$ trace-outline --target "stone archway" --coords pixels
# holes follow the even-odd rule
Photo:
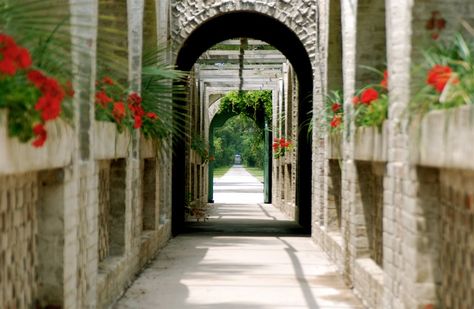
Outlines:
[[[289,61],[293,67],[299,82],[298,92],[298,140],[296,181],[296,202],[299,209],[298,222],[309,231],[311,227],[311,193],[312,173],[311,166],[312,148],[306,124],[311,121],[313,85],[313,68],[312,61],[316,46],[315,35],[311,29],[315,30],[315,22],[311,20],[313,9],[311,4],[303,4],[311,1],[300,1],[296,4],[289,1],[273,2],[273,7],[268,2],[266,10],[264,5],[244,2],[221,2],[228,4],[222,6],[214,5],[203,12],[198,10],[192,19],[185,14],[186,4],[193,13],[192,7],[204,9],[208,6],[202,2],[184,1],[173,8],[173,15],[175,19],[173,23],[174,43],[177,50],[176,65],[179,70],[190,71],[202,53],[221,41],[237,37],[245,37],[264,41],[278,49]],[[178,140],[174,143],[173,160],[173,233],[178,234],[184,223],[184,197],[183,193],[185,174],[185,140]],[[302,18],[298,9],[305,7],[308,18]],[[265,14],[269,12],[273,15]]]
[[[251,118],[259,128],[261,128],[264,132],[264,143],[265,147],[264,160],[264,203],[271,203],[272,182],[271,171],[272,170],[271,149],[272,133],[270,129],[271,125],[266,116],[265,119],[259,119],[259,120]],[[219,110],[221,99],[219,99],[212,104],[209,113],[210,124],[209,129],[209,135],[210,153],[214,155],[214,138],[215,130],[225,125],[228,120],[234,117],[245,114],[235,112],[223,111]],[[213,204],[213,193],[214,187],[213,183],[214,179],[214,167],[212,162],[209,163],[208,180],[208,202]],[[262,108],[261,113],[265,113]]]

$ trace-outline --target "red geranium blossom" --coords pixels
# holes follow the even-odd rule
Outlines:
[[[11,59],[7,58],[2,58],[4,59],[0,60],[0,73],[7,75],[12,76],[16,74],[16,68],[14,63]]]
[[[333,103],[332,106],[332,111],[335,113],[339,111],[342,107],[342,105],[338,103]]]
[[[141,127],[142,125],[142,117],[137,115],[135,115],[134,120],[134,128],[137,129]]]
[[[371,88],[367,88],[369,89],[364,90],[361,95],[360,100],[363,104],[370,105],[372,101],[378,99],[378,93],[375,89]]]
[[[102,82],[103,83],[109,85],[113,85],[115,84],[113,80],[110,77],[107,76],[103,77]]]
[[[140,95],[134,92],[130,94],[129,94],[128,98],[128,102],[129,104],[140,105],[142,103],[142,99]]]
[[[36,87],[40,88],[41,86],[44,82],[46,78],[43,74],[43,73],[37,70],[30,70],[32,71],[28,72],[27,77]]]
[[[113,100],[103,91],[99,91],[98,93],[97,91],[95,98],[96,96],[96,103],[100,105],[105,108],[107,105],[107,104],[112,102]]]
[[[41,112],[41,117],[43,121],[47,121],[55,119],[60,115],[61,109],[61,100],[48,96],[43,96],[38,99],[38,100],[35,106],[36,110]]]
[[[29,68],[32,64],[32,61],[31,56],[29,52],[26,48],[18,48],[18,54],[17,52],[16,62],[19,68],[21,69],[25,69]]]
[[[380,84],[383,88],[387,89],[388,87],[388,72],[386,69],[384,72],[384,77]]]
[[[112,113],[116,120],[120,122],[125,116],[126,115],[125,104],[122,102],[115,102],[114,105]]]
[[[335,128],[339,126],[342,122],[342,117],[339,115],[334,115],[334,116],[331,122],[330,123],[331,127]]]
[[[360,103],[360,98],[358,96],[354,96],[352,100],[352,102],[355,106],[356,105]]]
[[[32,143],[33,146],[36,147],[42,147],[44,144],[47,138],[47,132],[45,129],[43,124],[38,124],[33,127],[33,133],[35,134],[36,138]]]
[[[152,120],[158,119],[158,115],[157,117],[156,113],[152,112],[148,112],[147,115],[147,117],[150,119],[154,119]]]
[[[19,69],[26,69],[30,67],[32,63],[31,55],[27,49],[19,46],[16,43],[11,37],[4,34],[0,34],[0,52],[1,56],[0,65],[0,72],[6,75],[14,76],[18,68]]]
[[[435,88],[437,92],[441,93],[450,79],[451,79],[452,74],[452,70],[449,66],[445,66],[437,64],[428,72],[428,73],[426,82]],[[453,82],[453,83],[457,83],[458,81],[456,78]]]

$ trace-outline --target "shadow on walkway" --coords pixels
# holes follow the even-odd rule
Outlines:
[[[120,301],[116,304],[114,308],[173,309],[295,309],[364,308],[345,285],[334,264],[328,260],[326,255],[307,235],[303,236],[303,229],[294,222],[289,220],[274,207],[260,202],[248,203],[252,199],[259,198],[252,192],[246,196],[223,190],[208,222],[192,222],[188,224],[186,232],[171,240],[158,256],[133,284]],[[252,184],[251,177],[244,169],[230,169],[238,174],[243,183]],[[227,175],[221,181],[229,183],[237,182]]]

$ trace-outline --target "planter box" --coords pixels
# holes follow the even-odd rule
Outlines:
[[[22,144],[17,138],[11,138],[8,136],[7,119],[7,110],[0,110],[0,174],[14,174],[49,169],[59,168],[69,165],[72,161],[72,156],[74,149],[74,135],[73,128],[60,119],[46,123],[46,128],[48,133],[48,137],[44,145],[40,148],[36,148],[31,145],[31,141]]]
[[[338,160],[342,158],[343,151],[343,147],[342,132],[338,132],[336,133],[332,133],[328,135],[327,146],[327,158],[330,159],[338,159]]]
[[[95,121],[93,127],[93,131],[95,144],[94,149],[94,158],[97,160],[104,160],[127,157],[128,153],[128,148],[131,143],[131,137],[129,132],[125,131],[121,133],[118,132],[115,123],[102,121]]]
[[[384,162],[388,160],[388,123],[385,121],[382,126],[382,128],[374,127],[360,127],[356,129],[354,137],[354,159],[364,161],[373,161]]]
[[[140,156],[142,159],[147,158],[152,158],[156,156],[157,149],[158,145],[158,140],[148,139],[141,135],[140,138]]]
[[[474,169],[474,106],[470,105],[452,109],[433,111],[429,113],[419,121],[412,122],[410,129],[410,157],[411,163],[419,165],[446,168]]]

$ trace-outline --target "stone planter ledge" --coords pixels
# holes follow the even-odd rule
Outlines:
[[[328,159],[334,159],[338,160],[342,159],[343,147],[342,132],[334,132],[336,133],[331,133],[328,135],[327,144],[327,150],[326,155]]]
[[[466,169],[474,170],[474,106],[469,105],[447,110],[441,110],[433,111],[424,116],[420,121],[413,121],[410,128],[410,159],[412,164],[443,168]]]
[[[388,124],[385,120],[381,128],[375,127],[361,127],[357,128],[354,137],[354,160],[368,161],[385,162],[388,160]]]
[[[128,153],[128,148],[131,143],[131,134],[127,131],[120,133],[118,131],[115,124],[111,122],[99,121],[95,121],[93,127],[93,131],[95,144],[94,151],[94,158],[97,160],[108,160],[118,158],[123,158],[127,157]]]
[[[38,148],[33,147],[30,141],[26,143],[22,143],[16,138],[12,138],[8,136],[7,119],[7,112],[1,109],[0,114],[0,175],[15,174],[63,167],[69,165],[72,161],[72,154],[74,150],[74,137],[73,128],[68,124],[60,119],[46,123],[46,128],[48,133],[48,137],[45,143],[42,147]]]

